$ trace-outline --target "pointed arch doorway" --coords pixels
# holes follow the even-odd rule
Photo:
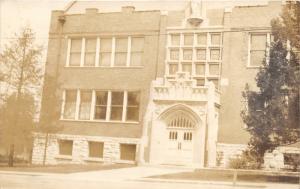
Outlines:
[[[167,138],[166,141],[166,152],[164,164],[188,165],[193,164],[194,144],[195,133],[196,123],[189,115],[182,111],[175,112],[167,118],[166,123]]]

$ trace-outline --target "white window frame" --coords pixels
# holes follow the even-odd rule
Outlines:
[[[266,42],[267,41],[265,52],[266,54],[266,63],[270,62],[269,61],[269,53],[271,41],[271,33],[268,31],[264,32],[254,32],[248,33],[248,44],[247,61],[247,68],[260,68],[260,66],[255,66],[251,65],[251,39],[252,35],[266,34],[267,36]]]

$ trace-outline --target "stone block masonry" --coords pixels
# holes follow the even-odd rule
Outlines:
[[[85,164],[91,162],[116,163],[120,163],[124,162],[129,163],[135,163],[135,161],[122,161],[120,158],[120,144],[133,144],[137,145],[136,149],[137,149],[141,139],[133,138],[121,138],[113,137],[91,136],[72,135],[62,134],[50,134],[48,140],[47,150],[46,155],[46,159],[45,163],[49,165],[64,164]],[[36,133],[35,135],[33,147],[32,162],[34,164],[42,164],[43,162],[46,135],[41,133]],[[89,157],[89,141],[94,142],[103,142],[103,157],[99,158]],[[73,141],[72,151],[72,155],[59,155],[59,140],[69,140]]]

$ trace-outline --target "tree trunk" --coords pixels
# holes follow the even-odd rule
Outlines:
[[[45,143],[44,147],[43,160],[43,165],[44,167],[46,163],[47,153],[47,149],[48,145],[49,133],[46,133]]]
[[[9,167],[13,167],[14,161],[14,144],[10,144],[9,154],[8,165]]]

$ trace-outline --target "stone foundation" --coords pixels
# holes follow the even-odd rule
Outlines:
[[[217,146],[217,161],[216,166],[218,167],[227,168],[229,167],[230,159],[235,158],[239,155],[241,155],[243,151],[247,148],[247,145],[245,144],[232,144],[218,143]]]
[[[134,138],[116,138],[112,137],[90,136],[71,135],[57,134],[50,134],[48,140],[47,155],[45,163],[54,165],[57,164],[84,164],[90,162],[118,163],[136,163],[133,161],[124,161],[120,159],[120,144],[137,144],[136,149],[140,149],[139,148],[140,139]],[[34,142],[32,158],[32,164],[42,164],[43,162],[45,143],[45,134],[37,133],[35,135]],[[98,142],[104,142],[103,153],[103,158],[89,158],[89,148],[88,143],[89,141]],[[59,155],[59,140],[72,140],[73,142],[72,155]]]

